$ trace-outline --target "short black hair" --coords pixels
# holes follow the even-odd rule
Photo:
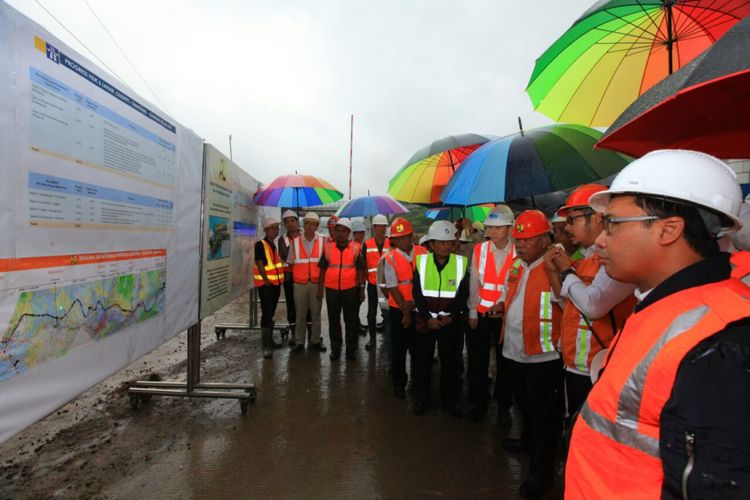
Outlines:
[[[710,257],[719,253],[719,246],[716,237],[712,235],[706,225],[706,216],[717,216],[714,212],[707,214],[697,207],[666,198],[657,198],[646,195],[635,194],[635,204],[642,208],[646,214],[661,218],[674,217],[681,217],[685,223],[683,235],[690,248],[704,258]],[[653,221],[644,221],[648,226]]]

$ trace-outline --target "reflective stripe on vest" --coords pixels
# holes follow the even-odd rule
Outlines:
[[[701,342],[722,331],[730,324],[750,316],[750,288],[743,281],[734,278],[679,291],[657,301],[629,317],[622,330],[613,341],[603,374],[591,391],[575,424],[566,469],[566,498],[657,498],[661,496],[664,478],[659,446],[661,415],[664,407],[671,397],[679,366],[687,355]]]
[[[499,300],[505,287],[505,277],[514,259],[515,249],[511,243],[508,253],[502,263],[499,272],[495,267],[495,261],[490,250],[495,243],[489,240],[475,246],[473,263],[477,275],[479,287],[479,303],[476,308],[478,313],[484,313],[491,307],[496,304]]]
[[[442,271],[438,271],[434,259],[433,254],[424,254],[416,257],[420,276],[420,283],[422,290],[423,296],[427,297],[444,298],[455,298],[460,283],[466,271],[467,261],[465,257],[454,254],[450,254],[449,259]]]
[[[325,254],[328,265],[325,276],[325,287],[338,290],[348,290],[357,286],[357,272],[355,263],[360,251],[360,246],[355,242],[349,242],[346,247],[342,250],[333,242],[329,242],[326,247]]]
[[[377,265],[382,255],[386,253],[391,248],[390,245],[389,239],[385,238],[383,245],[383,252],[379,251],[374,236],[364,243],[366,264],[367,268],[367,278],[369,283],[375,285],[377,282]]]
[[[564,365],[584,373],[588,373],[592,358],[604,347],[608,347],[617,330],[621,328],[627,318],[631,314],[636,304],[636,300],[633,295],[629,295],[616,305],[606,314],[598,319],[590,321],[591,327],[587,324],[585,319],[577,308],[572,299],[568,299],[564,305],[561,323],[561,330],[560,349]],[[585,286],[591,285],[601,270],[600,257],[595,254],[574,263],[577,274]],[[591,332],[592,326],[596,337]]]
[[[294,254],[294,262],[292,265],[293,278],[296,283],[305,284],[309,282],[318,283],[320,271],[318,265],[321,256],[323,252],[324,243],[322,238],[316,235],[313,240],[312,253],[309,257],[306,253],[306,248],[302,241],[302,236],[295,238],[293,242]]]
[[[261,242],[263,246],[266,260],[266,264],[264,267],[268,281],[270,281],[272,285],[277,285],[283,282],[284,273],[283,269],[283,265],[278,254],[278,251],[274,248],[263,238]],[[254,279],[255,287],[263,286],[266,284],[258,269],[257,264],[254,263],[253,267],[254,271]]]
[[[540,294],[540,311],[539,315],[540,329],[540,337],[539,339],[541,348],[543,353],[553,352],[555,347],[552,341],[552,313],[551,292],[545,291]]]
[[[522,326],[524,346],[524,352],[528,355],[533,355],[554,352],[559,338],[561,310],[559,306],[551,301],[551,288],[547,274],[542,263],[530,270],[522,265],[522,259],[516,258],[509,271],[506,285],[505,310],[508,311],[519,292],[523,292],[523,313]],[[529,273],[523,291],[519,289],[526,273]],[[501,333],[502,340],[507,321],[503,321]]]
[[[398,289],[401,294],[404,301],[413,301],[412,284],[413,272],[417,256],[427,253],[426,249],[416,244],[412,249],[410,262],[399,249],[393,248],[387,253],[383,257],[394,270],[398,280]],[[391,294],[389,294],[388,299],[389,306],[395,308],[400,308]]]

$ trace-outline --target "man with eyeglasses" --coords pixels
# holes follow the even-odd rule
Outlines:
[[[601,265],[594,243],[603,229],[602,214],[595,212],[588,204],[589,197],[608,188],[598,184],[585,184],[573,190],[566,200],[566,204],[557,211],[559,215],[566,218],[566,231],[575,245],[582,248],[584,259],[574,262],[560,246],[552,247],[545,256],[545,265],[555,296],[566,299],[561,320],[560,350],[565,368],[565,389],[568,419],[572,418],[581,407],[592,386],[590,371],[591,362],[599,351],[607,349],[615,334],[622,326],[636,304],[634,295],[635,285],[613,280]]]
[[[717,237],[725,231],[739,228],[740,189],[732,168],[712,156],[692,151],[666,150],[652,152],[624,167],[609,189],[595,193],[588,203],[603,215],[604,230],[595,241],[601,263],[613,279],[636,284],[639,303],[611,344],[603,370],[583,406],[574,427],[566,467],[566,498],[750,498],[750,353],[750,270],[733,265],[747,259],[746,251],[731,255],[719,252]]]

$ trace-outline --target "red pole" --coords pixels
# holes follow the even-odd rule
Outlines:
[[[350,121],[350,151],[349,174],[349,191],[348,196],[350,201],[352,198],[352,167],[353,145],[353,125],[354,117],[352,113]]]

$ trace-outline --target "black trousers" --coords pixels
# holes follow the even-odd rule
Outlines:
[[[437,342],[440,363],[440,382],[441,404],[454,406],[458,400],[459,390],[458,375],[456,363],[456,350],[457,340],[459,335],[457,325],[451,324],[438,330],[429,330],[425,332],[416,332],[414,342],[414,400],[427,402],[430,398],[430,382],[434,349]]]
[[[563,410],[562,390],[563,382],[562,360],[556,360],[539,363],[521,363],[507,359],[511,380],[511,384],[522,418],[522,432],[521,439],[530,450],[529,477],[541,485],[551,485],[554,479],[556,453],[562,430]]]
[[[296,324],[296,308],[294,300],[294,287],[293,276],[290,272],[289,274],[285,274],[285,280],[283,284],[287,313],[287,322],[290,324]]]
[[[326,298],[329,327],[329,336],[331,343],[332,353],[341,353],[343,341],[341,327],[341,318],[342,312],[345,326],[346,354],[352,354],[356,353],[358,349],[359,327],[359,319],[357,315],[359,304],[359,291],[358,287],[345,290],[339,290],[326,287]]]
[[[371,332],[375,331],[376,326],[377,322],[377,313],[379,308],[378,301],[377,286],[372,284],[368,282],[367,287],[367,302],[368,306],[367,315],[367,322],[368,330]]]
[[[512,392],[505,359],[502,355],[502,345],[497,343],[502,323],[502,319],[480,316],[478,326],[476,330],[467,329],[466,342],[468,357],[468,402],[475,409],[481,412],[486,412],[489,398],[488,373],[490,354],[493,350],[496,357],[496,364],[493,397],[497,402],[499,411],[508,411],[512,405]]]
[[[408,377],[406,369],[406,355],[408,351],[411,355],[412,365],[414,364],[414,351],[415,323],[414,312],[410,313],[412,316],[412,323],[408,328],[404,328],[401,323],[403,316],[402,311],[398,308],[390,307],[389,312],[391,327],[391,337],[393,352],[393,367],[391,373],[394,388],[405,388],[408,381]]]
[[[261,317],[260,326],[263,328],[272,326],[274,317],[281,291],[281,285],[264,285],[257,288],[261,309]]]
[[[575,413],[579,411],[586,399],[592,387],[591,376],[578,374],[567,371],[564,372],[565,384],[565,391],[567,402],[568,415],[572,417]]]

